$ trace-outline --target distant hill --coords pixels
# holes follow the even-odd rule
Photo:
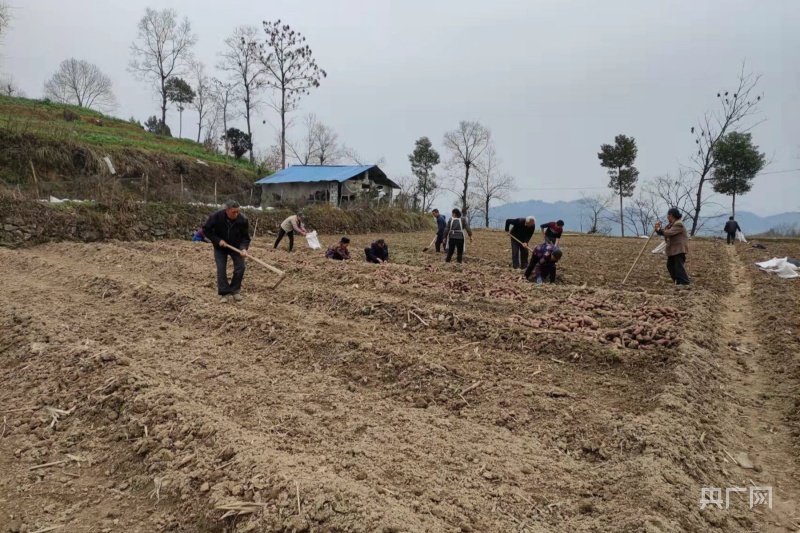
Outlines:
[[[565,221],[566,231],[584,232],[587,228],[581,226],[581,209],[578,201],[548,203],[543,201],[535,200],[509,203],[490,209],[490,218],[492,227],[502,227],[505,219],[521,217],[531,215],[535,216],[539,224],[560,219]],[[790,212],[764,217],[745,211],[738,211],[736,218],[746,236],[764,233],[779,226],[796,224],[800,227],[800,212]],[[727,214],[707,222],[705,234],[710,235],[719,235],[727,219]],[[611,235],[620,235],[618,224],[610,224],[612,231]]]

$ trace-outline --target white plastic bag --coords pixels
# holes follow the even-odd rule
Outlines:
[[[316,250],[321,249],[321,245],[318,239],[316,230],[307,234],[306,233],[306,237],[308,244],[311,249]]]
[[[666,242],[664,241],[663,241],[654,249],[652,251],[653,254],[665,253],[666,246]]]
[[[775,273],[780,277],[784,279],[790,279],[800,277],[800,274],[797,273],[798,268],[788,262],[788,258],[774,258],[768,261],[757,263],[756,264],[759,268],[767,272]]]
[[[744,235],[743,234],[740,230],[737,230],[736,233],[736,239],[741,242],[746,243],[748,243],[747,242]]]

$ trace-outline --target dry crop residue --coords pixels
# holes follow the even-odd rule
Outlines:
[[[539,286],[522,281],[509,270],[510,250],[505,234],[478,231],[463,265],[444,265],[442,255],[420,252],[432,236],[419,234],[386,235],[396,264],[381,266],[362,263],[360,252],[375,236],[351,235],[355,262],[342,265],[300,246],[292,255],[259,238],[250,251],[287,272],[287,279],[272,293],[273,274],[251,263],[245,277],[244,303],[218,304],[209,245],[172,241],[153,243],[52,244],[26,250],[2,250],[0,364],[0,525],[33,530],[62,525],[64,531],[536,531],[709,531],[746,531],[768,521],[764,513],[699,511],[700,487],[725,486],[724,433],[718,414],[725,382],[714,360],[723,341],[714,325],[715,306],[731,289],[729,257],[713,242],[696,241],[687,266],[697,288],[677,293],[667,279],[663,256],[646,254],[624,288],[619,281],[643,243],[635,239],[568,237],[559,273],[562,284]]]

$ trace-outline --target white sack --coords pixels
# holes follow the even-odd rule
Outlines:
[[[316,250],[321,249],[321,245],[318,239],[316,230],[307,234],[306,233],[306,237],[308,244],[311,249]]]

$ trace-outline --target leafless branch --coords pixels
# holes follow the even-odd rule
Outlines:
[[[461,121],[458,128],[445,134],[443,141],[444,148],[449,153],[450,157],[445,166],[450,170],[463,172],[463,176],[454,175],[452,186],[459,198],[463,215],[468,211],[469,195],[470,172],[474,167],[478,167],[480,158],[492,143],[491,131],[476,121]]]
[[[131,58],[128,69],[137,79],[151,83],[160,100],[162,115],[162,124],[166,124],[167,95],[166,82],[170,77],[184,74],[192,58],[192,49],[197,41],[197,36],[193,33],[188,17],[179,22],[176,10],[168,9],[157,11],[148,7],[145,15],[139,22],[137,27],[138,31],[136,40],[131,44]]]

